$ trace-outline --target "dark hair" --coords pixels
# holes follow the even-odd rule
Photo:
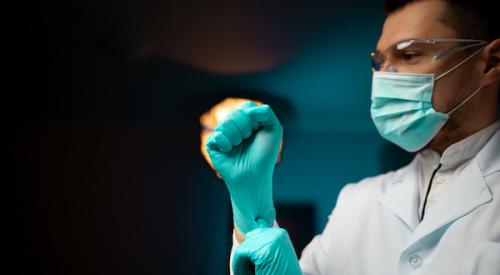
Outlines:
[[[454,0],[443,0],[447,5],[447,11],[438,19],[442,22],[457,30],[457,38],[479,39],[484,40],[491,41],[500,37],[500,32],[499,19],[500,15],[497,8],[495,8],[496,4],[492,3],[494,1],[486,1],[470,0],[466,1]],[[418,0],[387,0],[384,5],[384,9],[387,15],[403,7],[409,3],[415,2]]]

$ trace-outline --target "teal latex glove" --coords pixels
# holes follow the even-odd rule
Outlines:
[[[287,231],[281,228],[274,227],[272,228],[259,228],[249,232],[245,236],[245,240],[238,247],[235,252],[233,257],[232,268],[235,275],[247,274],[266,275],[298,275],[302,274],[295,251],[288,235]]]
[[[224,180],[230,194],[232,204],[234,223],[243,234],[259,227],[271,227],[276,216],[272,196],[272,178],[275,165],[278,157],[283,130],[281,125],[271,108],[267,105],[256,106],[254,102],[246,102],[244,106],[230,113],[225,121],[218,124],[214,132],[207,139],[206,148],[214,167]]]

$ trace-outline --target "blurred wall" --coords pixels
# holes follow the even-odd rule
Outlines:
[[[382,1],[361,4],[347,1],[248,1],[149,1],[61,2],[25,3],[16,8],[19,24],[15,39],[18,52],[12,70],[17,72],[15,91],[9,95],[9,112],[14,131],[8,137],[8,157],[14,165],[8,172],[14,187],[15,223],[8,226],[16,237],[12,264],[18,274],[226,274],[231,232],[231,219],[229,197],[222,182],[218,180],[199,154],[199,115],[228,95],[259,99],[273,106],[285,128],[285,140],[282,159],[275,172],[275,199],[277,205],[309,205],[313,210],[313,218],[297,226],[312,226],[314,233],[320,233],[343,185],[404,165],[410,157],[381,139],[372,125],[369,115],[371,73],[368,53],[374,48],[383,22]]]

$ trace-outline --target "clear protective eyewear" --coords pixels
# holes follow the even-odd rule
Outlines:
[[[394,72],[398,71],[405,72],[424,72],[427,65],[448,55],[478,46],[482,46],[489,43],[488,41],[471,39],[407,39],[396,43],[384,51],[375,51],[371,53],[372,71],[379,71],[385,69],[390,72]],[[441,45],[453,44],[458,44],[454,47],[443,48]]]

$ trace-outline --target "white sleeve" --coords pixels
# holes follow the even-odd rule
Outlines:
[[[327,265],[329,260],[328,253],[328,239],[332,233],[335,210],[329,216],[328,222],[325,228],[321,234],[315,236],[312,240],[304,249],[301,254],[299,262],[302,271],[304,275],[321,274],[328,274]]]
[[[345,193],[350,193],[352,185],[346,185],[341,191],[337,199],[336,205],[329,216],[328,221],[322,233],[315,236],[312,240],[304,249],[301,254],[299,262],[302,271],[304,275],[331,274],[336,272],[331,269],[331,262],[337,260],[332,257],[330,249],[332,249],[333,244],[337,238],[339,233],[339,224],[338,217],[339,213],[345,212],[346,203],[347,203],[346,197],[350,197]]]
[[[229,262],[229,267],[230,275],[234,275],[233,273],[232,266],[232,262],[234,254],[236,250],[240,243],[237,241],[234,230],[233,229],[232,240],[233,240],[232,245]]]

